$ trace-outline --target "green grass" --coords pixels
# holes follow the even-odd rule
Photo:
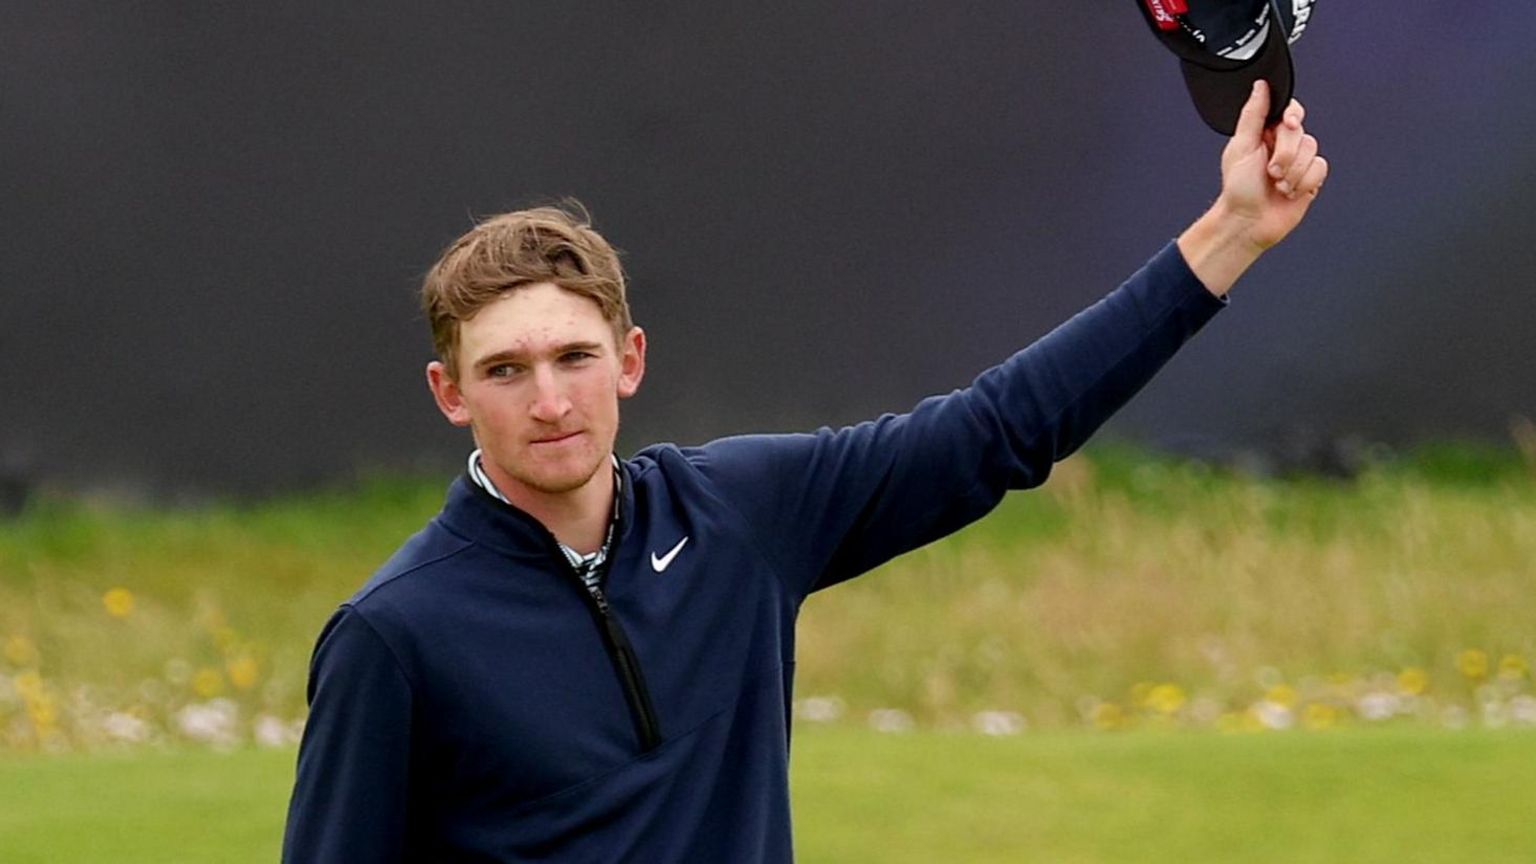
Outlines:
[[[885,736],[865,730],[801,726],[796,730],[793,772],[798,858],[806,864],[1052,862],[1056,864],[1137,861],[1403,864],[1527,862],[1536,858],[1536,825],[1527,812],[1536,794],[1536,733],[1407,729],[1266,735],[1063,733],[1000,738],[930,733]],[[199,751],[0,759],[0,859],[9,864],[112,861],[116,864],[249,864],[276,861],[294,758],[292,750],[244,750],[227,754]]]
[[[1536,789],[1536,734],[1458,734],[1418,730],[1255,736],[1129,734],[1097,737],[1082,734],[996,739],[936,735],[880,736],[855,731],[806,735],[796,741],[797,815],[803,861],[809,864],[840,862],[1083,862],[1162,861],[1197,862],[1517,862],[1536,857],[1536,825],[1528,818],[1526,802]]]
[[[1164,704],[1182,725],[1213,725],[1222,713],[1232,722],[1281,683],[1293,691],[1298,713],[1312,703],[1348,714],[1363,692],[1391,688],[1404,669],[1427,682],[1424,704],[1477,711],[1504,658],[1511,663],[1496,698],[1531,694],[1530,668],[1536,660],[1536,456],[1469,446],[1438,446],[1374,466],[1353,481],[1259,478],[1112,447],[1063,462],[1043,489],[1010,496],[994,514],[958,534],[808,601],[799,629],[798,694],[838,698],[854,720],[879,707],[905,710],[924,728],[964,727],[979,710],[1016,711],[1036,729],[1081,727],[1093,704],[1130,723],[1164,719],[1144,699],[1155,684],[1180,697]],[[51,498],[0,524],[0,751],[94,747],[102,738],[89,708],[132,712],[157,729],[170,729],[179,707],[220,694],[238,701],[241,716],[301,717],[307,663],[315,635],[331,610],[439,507],[446,480],[371,480],[355,489],[249,503],[166,510]],[[135,602],[125,617],[109,616],[102,597],[111,588],[127,588]],[[1466,675],[1468,651],[1485,656],[1486,675]]]
[[[1283,680],[1310,698],[1346,702],[1376,677],[1422,667],[1431,680],[1430,697],[1470,703],[1482,681],[1460,674],[1463,652],[1475,651],[1529,666],[1536,646],[1536,476],[1521,460],[1475,450],[1430,449],[1415,459],[1383,465],[1347,482],[1317,478],[1264,479],[1111,449],[1062,464],[1042,491],[1012,495],[995,513],[973,527],[808,603],[801,623],[800,694],[835,693],[857,708],[899,705],[935,727],[959,722],[976,710],[1008,707],[1046,726],[1071,725],[1085,700],[1114,701],[1130,708],[1148,683],[1173,682],[1188,696],[1238,711]]]
[[[272,862],[278,859],[287,790],[293,781],[293,752],[248,750],[226,754],[204,751],[0,758],[0,859],[10,864],[70,864],[92,862],[138,864]]]

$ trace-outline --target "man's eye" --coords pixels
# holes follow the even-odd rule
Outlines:
[[[486,372],[487,377],[496,378],[504,378],[513,376],[519,371],[519,367],[511,364],[500,364],[489,368]]]
[[[562,356],[562,359],[569,363],[581,362],[586,360],[591,359],[595,356],[589,352],[581,351],[568,352]]]

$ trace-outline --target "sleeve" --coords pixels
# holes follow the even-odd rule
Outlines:
[[[284,864],[355,862],[382,863],[403,861],[404,853],[412,704],[411,688],[391,650],[358,611],[343,605],[322,630],[312,661],[308,689],[309,713],[299,751],[296,781],[289,809],[282,856]]]
[[[854,426],[806,434],[738,436],[702,445],[692,459],[745,519],[762,549],[801,596],[860,574],[892,558],[958,530],[992,510],[1008,490],[1034,487],[1045,481],[1054,463],[1070,454],[1146,384],[1168,359],[1227,302],[1204,289],[1172,242],[1118,288],[1005,362],[982,373],[968,388],[924,400],[908,414],[886,416]]]

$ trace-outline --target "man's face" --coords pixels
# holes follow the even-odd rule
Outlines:
[[[634,327],[619,344],[595,301],[546,282],[512,290],[461,324],[458,354],[459,373],[455,381],[439,361],[428,365],[428,379],[439,407],[451,423],[471,428],[491,478],[514,503],[528,493],[555,495],[576,491],[593,479],[612,451],[618,427],[618,400],[635,394],[644,370],[644,333]]]

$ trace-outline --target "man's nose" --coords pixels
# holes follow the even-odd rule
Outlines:
[[[571,404],[564,392],[554,370],[548,367],[539,367],[534,370],[534,388],[533,400],[530,406],[530,414],[534,419],[544,422],[557,422],[571,409]]]

